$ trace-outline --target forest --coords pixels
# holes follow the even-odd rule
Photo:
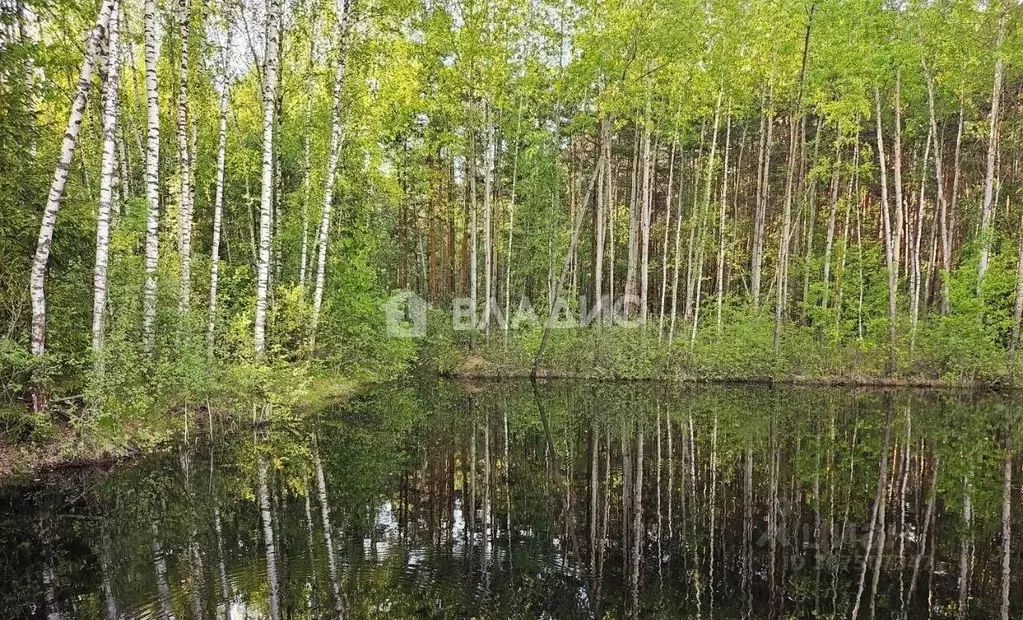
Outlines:
[[[205,416],[218,409],[257,415],[251,396],[286,407],[309,396],[419,367],[454,375],[568,375],[592,378],[798,380],[1016,386],[1023,299],[1023,148],[1020,8],[1017,2],[948,0],[489,0],[212,0],[3,0],[0,16],[0,413],[5,435],[19,442],[80,425],[105,436],[146,428],[146,442],[169,431],[168,410]],[[426,334],[418,339],[388,337],[385,301],[404,292],[426,301]],[[583,317],[573,329],[553,329],[556,315]],[[469,308],[469,330],[454,327],[457,308]]]

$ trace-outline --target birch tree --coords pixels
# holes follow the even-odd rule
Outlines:
[[[230,20],[226,22],[226,43],[220,51],[221,65],[216,87],[218,91],[219,100],[218,148],[217,153],[211,257],[210,288],[206,336],[207,358],[213,358],[217,308],[217,292],[220,262],[220,249],[223,208],[224,185],[227,133],[228,96],[229,90],[228,75],[230,59],[229,52],[231,48],[231,31]]]
[[[262,164],[259,229],[259,236],[254,333],[254,345],[257,356],[262,357],[266,354],[265,340],[270,259],[271,229],[271,215],[274,177],[273,172],[274,149],[273,145],[277,79],[277,56],[281,5],[280,0],[268,0],[266,19],[266,48],[264,69],[263,98],[263,127]]]
[[[102,154],[100,172],[99,204],[97,220],[95,260],[93,283],[92,347],[95,373],[102,376],[104,368],[104,340],[110,236],[110,220],[112,208],[115,167],[115,155],[119,81],[119,0],[116,0],[109,22],[107,65],[103,88],[104,94],[102,117]]]
[[[338,0],[338,56],[333,87],[331,119],[331,131],[324,185],[324,200],[317,244],[318,252],[310,328],[309,351],[315,353],[317,328],[323,299],[327,254],[335,178],[342,141],[341,100],[347,66],[348,40],[348,23],[352,6],[345,0]]]
[[[143,350],[147,357],[152,357],[155,343],[155,324],[157,305],[157,271],[159,256],[159,226],[160,204],[159,175],[160,139],[160,121],[158,83],[158,53],[156,0],[144,0],[144,35],[145,76],[147,123],[145,174],[145,191],[147,207],[147,218],[145,244],[145,281],[143,297],[142,338]]]
[[[178,9],[180,40],[180,57],[177,126],[177,135],[180,180],[178,248],[180,256],[180,283],[179,312],[185,316],[190,308],[191,285],[191,258],[192,212],[191,159],[188,132],[189,122],[189,34],[191,23],[191,0],[179,0]]]
[[[1004,61],[1001,52],[1005,36],[1006,20],[1009,4],[1008,0],[1003,0],[999,18],[996,39],[996,56],[990,114],[983,202],[980,231],[981,241],[981,250],[978,268],[978,295],[989,265],[992,231],[995,173],[999,132],[998,128]]]
[[[45,354],[46,334],[46,317],[45,278],[57,216],[68,177],[75,148],[83,121],[98,51],[107,35],[108,25],[117,0],[104,0],[100,7],[97,23],[90,32],[78,80],[76,84],[68,122],[61,142],[57,163],[45,204],[30,275],[30,293],[32,305],[31,352],[37,357]],[[37,411],[45,409],[47,399],[44,390],[37,386],[33,394],[33,409]]]

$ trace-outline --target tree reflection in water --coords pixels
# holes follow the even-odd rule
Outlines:
[[[195,618],[486,617],[694,617],[921,616],[929,611],[963,617],[1013,617],[1023,606],[1013,576],[1021,570],[1012,502],[1018,403],[999,395],[676,386],[574,382],[477,384],[439,381],[383,386],[324,414],[308,427],[273,427],[256,437],[201,442],[107,471],[84,469],[55,472],[0,489],[0,546],[0,607],[3,617],[191,619]]]

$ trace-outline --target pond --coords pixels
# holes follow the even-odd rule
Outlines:
[[[928,392],[569,382],[554,383],[415,381],[380,386],[294,430],[207,437],[124,466],[56,471],[0,487],[0,616],[7,618],[425,618],[580,618],[997,617],[1022,611],[1020,572],[1018,459],[1011,445],[1019,407],[1006,396]]]

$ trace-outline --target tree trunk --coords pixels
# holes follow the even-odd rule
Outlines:
[[[726,220],[726,210],[728,190],[728,171],[730,152],[731,121],[732,117],[729,110],[726,125],[726,138],[725,151],[722,175],[723,173],[719,212],[718,235],[717,275],[716,286],[717,299],[716,306],[716,322],[717,336],[721,337],[722,323],[722,314],[724,291],[725,254]]]
[[[83,120],[98,52],[107,33],[108,24],[115,5],[115,0],[103,0],[97,22],[90,32],[67,124],[60,147],[59,155],[45,205],[30,276],[30,293],[32,304],[31,350],[34,356],[41,356],[45,353],[46,319],[45,279],[55,225],[71,164],[74,151]],[[46,407],[47,396],[43,387],[38,385],[33,388],[32,403],[33,410],[40,411]]]
[[[902,235],[905,218],[905,207],[903,197],[902,164],[902,133],[901,90],[901,71],[896,67],[894,93],[894,118],[895,122],[893,138],[893,172],[895,207],[895,223],[893,233],[893,262],[896,278],[898,277],[902,244]]]
[[[681,235],[683,219],[682,209],[684,197],[684,183],[680,180],[677,193],[677,209],[674,245],[673,268],[672,284],[671,307],[671,316],[668,339],[669,348],[673,342],[677,317],[677,307],[681,251]],[[681,162],[684,158],[680,152],[679,159],[680,159],[680,176],[683,163]]]
[[[864,557],[861,566],[858,589],[851,615],[852,620],[856,620],[859,611],[861,599],[865,584],[865,578],[871,553],[874,546],[875,533],[878,529],[879,515],[881,520],[880,530],[882,538],[884,534],[884,507],[886,500],[886,488],[890,427],[890,420],[885,422],[884,439],[881,446],[881,451],[876,495],[871,512],[871,518]],[[878,545],[879,552],[883,542],[883,537]]]
[[[763,104],[763,119],[761,133],[761,143],[758,167],[757,192],[754,225],[753,244],[751,252],[751,299],[754,311],[759,310],[761,286],[761,276],[763,257],[763,251],[766,223],[766,214],[770,185],[770,167],[774,119],[773,110],[773,95],[774,67]]]
[[[893,245],[893,235],[888,198],[888,190],[880,99],[879,92],[875,86],[874,92],[878,155],[878,163],[881,181],[881,191],[882,221],[885,250],[885,257],[888,274],[888,333],[889,345],[888,358],[886,366],[886,375],[890,376],[894,372],[895,360],[895,332],[897,272],[894,256],[896,249]]]
[[[787,304],[790,245],[792,222],[791,209],[794,189],[793,184],[801,133],[797,128],[805,124],[805,116],[802,112],[802,99],[808,72],[810,44],[813,20],[816,7],[815,3],[810,6],[805,33],[800,78],[795,105],[799,120],[797,125],[795,116],[790,116],[790,128],[788,166],[782,221],[782,229],[779,239],[779,247],[777,273],[774,338],[774,349],[776,357],[780,351],[781,327]]]
[[[573,255],[573,250],[577,247],[581,228],[588,204],[592,196],[600,168],[603,164],[603,154],[598,159],[583,200],[577,212],[571,235],[569,248],[563,263],[561,273],[556,286],[552,291],[548,306],[548,315],[540,344],[535,355],[531,375],[535,380],[542,357],[547,345],[554,320],[554,311],[558,297],[563,289],[571,263],[571,259]]]
[[[511,320],[510,302],[511,296],[511,282],[513,251],[513,247],[517,182],[518,170],[519,138],[519,132],[521,120],[521,101],[517,109],[515,134],[514,138],[515,142],[512,167],[511,190],[510,194],[507,251],[505,275],[505,306],[504,319],[505,345],[507,347]]]
[[[315,96],[314,65],[316,58],[316,43],[317,39],[316,14],[311,8],[310,13],[311,24],[310,29],[310,39],[309,60],[306,71],[305,82],[306,91],[303,146],[303,195],[302,218],[302,234],[300,255],[299,284],[304,293],[306,284],[308,267],[308,253],[309,205],[311,197],[311,123],[313,100]]]
[[[1013,316],[1013,323],[1010,344],[1010,359],[1015,360],[1016,354],[1020,339],[1021,325],[1021,320],[1023,320],[1023,219],[1021,219],[1021,236],[1018,247],[1018,254],[1016,278],[1016,286]]]
[[[911,302],[911,332],[910,351],[913,351],[918,324],[920,304],[921,272],[920,252],[923,233],[924,214],[927,167],[932,140],[930,133],[928,133],[921,170],[921,180],[916,221],[911,238],[912,247],[911,266],[911,280],[910,285],[912,297]]]
[[[317,244],[317,268],[314,287],[313,305],[310,322],[309,354],[314,355],[316,351],[316,337],[324,290],[327,255],[335,179],[341,146],[343,140],[341,118],[341,96],[347,70],[348,30],[350,5],[341,0],[339,4],[339,24],[337,29],[340,52],[336,67],[332,98],[331,131],[324,185],[323,207]]]
[[[489,101],[484,104],[485,123],[484,184],[484,194],[483,198],[484,216],[484,281],[485,296],[484,309],[484,325],[485,337],[489,341],[491,317],[494,310],[494,285],[493,270],[495,262],[494,255],[493,232],[493,178],[495,153],[494,134]]]
[[[665,227],[662,250],[662,266],[661,289],[658,322],[658,342],[662,341],[664,334],[664,321],[667,287],[669,238],[672,210],[671,206],[677,146],[677,128],[673,139],[669,159],[669,172],[665,203]]]
[[[644,121],[642,182],[641,188],[642,194],[641,252],[640,263],[640,322],[645,326],[647,322],[649,310],[649,273],[650,231],[652,210],[651,199],[652,167],[653,156],[651,148],[651,87],[648,82],[646,110]]]
[[[823,260],[823,281],[824,287],[822,303],[822,308],[827,308],[829,303],[830,287],[830,277],[831,257],[834,243],[838,202],[838,195],[840,179],[841,157],[841,150],[836,141],[835,160],[833,166],[829,200],[830,208]]]
[[[474,122],[468,129],[469,137],[469,152],[467,156],[469,173],[468,185],[470,213],[469,284],[469,300],[471,311],[472,328],[474,333],[477,325],[478,299],[478,228],[477,183],[476,146]],[[470,118],[473,113],[474,102],[471,99],[469,112]]]
[[[143,350],[147,358],[152,359],[155,343],[155,325],[157,298],[157,272],[159,253],[159,174],[160,124],[158,84],[157,17],[155,0],[145,0],[144,34],[145,40],[145,75],[147,110],[147,130],[145,176],[147,208],[147,222],[145,244],[145,283],[143,299],[142,338]]]
[[[981,240],[981,250],[978,269],[978,295],[980,295],[984,277],[988,268],[990,251],[993,236],[992,225],[996,161],[999,135],[998,126],[1004,61],[1000,51],[1005,37],[1006,19],[1010,2],[1003,0],[996,38],[994,79],[989,120],[989,130],[983,203],[980,232]]]
[[[109,24],[107,64],[104,85],[104,95],[102,119],[102,152],[100,172],[99,204],[97,222],[95,259],[93,284],[94,292],[92,326],[93,369],[98,378],[104,373],[104,352],[105,316],[110,233],[110,218],[112,209],[115,168],[116,126],[117,122],[119,79],[119,32],[120,2],[116,0]]]
[[[343,619],[346,615],[346,608],[344,595],[341,589],[339,574],[333,541],[333,529],[330,517],[330,507],[329,498],[325,481],[325,477],[316,442],[314,436],[313,456],[324,535],[328,565],[328,574],[331,582],[332,594],[334,605],[335,616]]]
[[[938,204],[938,215],[940,230],[940,239],[942,259],[941,288],[941,314],[947,314],[949,310],[949,300],[948,281],[951,270],[951,245],[948,221],[948,208],[944,188],[944,179],[942,167],[942,146],[936,120],[935,109],[934,80],[927,67],[926,59],[922,57],[921,60],[927,88],[930,126],[930,130],[935,149],[935,162],[936,188]]]
[[[277,555],[275,547],[275,541],[273,521],[267,483],[267,466],[266,457],[261,454],[258,459],[258,498],[260,509],[269,587],[268,598],[270,620],[280,620],[280,589],[277,565]],[[268,75],[273,71],[270,67],[272,63],[268,62]],[[272,84],[272,80],[267,82]]]
[[[1001,613],[1002,620],[1008,620],[1010,615],[1011,555],[1012,529],[1012,501],[1013,441],[1011,429],[1007,428],[1004,448],[1005,452],[1003,474],[1002,538],[1001,589],[1001,596],[1002,600]]]
[[[213,359],[214,350],[217,304],[217,294],[220,254],[226,150],[227,130],[229,51],[231,47],[230,24],[227,24],[227,41],[225,47],[221,50],[222,62],[219,89],[219,122],[213,221],[209,302],[206,338],[207,358]],[[303,262],[305,259],[305,235],[303,235]]]
[[[177,130],[177,136],[179,160],[180,190],[179,230],[180,278],[179,309],[184,321],[189,309],[191,288],[190,279],[191,259],[192,207],[191,168],[190,145],[188,135],[189,92],[188,88],[189,72],[189,34],[191,22],[191,0],[178,0],[178,12],[180,39],[180,55]]]

